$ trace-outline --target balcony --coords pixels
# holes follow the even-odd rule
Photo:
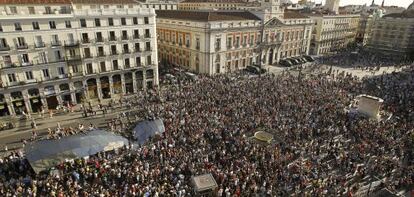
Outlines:
[[[128,40],[128,36],[125,35],[121,37],[121,40]]]
[[[90,39],[88,38],[84,39],[82,39],[82,43],[85,44],[86,44],[90,43]]]
[[[196,50],[200,50],[200,46],[196,46]]]
[[[51,46],[61,46],[61,41],[55,41],[57,40],[51,42]]]
[[[45,43],[44,42],[41,42],[37,43],[33,46],[36,48],[44,48],[45,47]]]
[[[125,50],[124,48],[123,53],[125,54],[129,54],[130,52],[130,50],[129,49]]]
[[[151,38],[151,35],[149,34],[145,34],[145,38]]]
[[[0,51],[9,51],[10,49],[11,48],[7,45],[3,46],[0,46]]]
[[[117,55],[120,54],[116,51],[111,51],[111,55]]]
[[[139,48],[135,48],[134,51],[137,52],[141,52],[143,51]]]
[[[97,56],[100,57],[105,57],[105,53],[103,52],[98,52]]]
[[[117,41],[116,37],[109,37],[109,41]]]
[[[21,49],[28,49],[28,45],[25,43],[21,45],[16,45],[16,49],[20,50]]]
[[[96,40],[96,43],[103,43],[104,41],[102,37],[98,37]]]
[[[74,56],[66,56],[65,59],[67,61],[72,61],[70,62],[76,61],[80,61],[81,60],[81,56],[80,55],[76,55]]]
[[[136,39],[140,39],[140,36],[137,34],[134,35],[130,38],[134,40]]]
[[[152,48],[150,47],[148,47],[144,50],[147,51],[152,51]]]
[[[75,41],[74,40],[70,41],[64,41],[64,46],[67,47],[75,47],[79,46],[79,41]]]

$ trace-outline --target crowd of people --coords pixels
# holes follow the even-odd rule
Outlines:
[[[0,196],[195,196],[190,180],[192,176],[211,173],[219,186],[214,194],[220,197],[245,196],[342,196],[353,194],[370,179],[381,180],[383,186],[391,191],[410,190],[414,185],[414,155],[413,151],[414,133],[414,72],[397,73],[375,78],[361,80],[351,75],[324,74],[295,76],[288,73],[279,76],[267,75],[248,77],[241,75],[221,75],[210,77],[201,76],[195,83],[182,81],[145,95],[123,100],[134,112],[123,114],[108,122],[108,129],[122,133],[128,133],[129,126],[141,119],[163,118],[166,132],[144,146],[136,147],[130,145],[115,151],[100,153],[89,158],[63,163],[51,171],[35,174],[21,152],[14,153],[0,161]],[[361,118],[351,119],[344,110],[355,96],[363,93],[380,97],[385,100],[383,109],[392,113],[392,119],[376,121]],[[258,127],[275,135],[271,144],[258,143],[251,138]]]

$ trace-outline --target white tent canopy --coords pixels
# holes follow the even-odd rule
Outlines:
[[[84,134],[79,134],[54,140],[48,140],[38,141],[28,145],[24,149],[27,159],[35,172],[37,173],[41,171],[46,170],[68,160],[80,158],[96,154],[96,153],[116,149],[128,144],[128,140],[121,136],[116,135],[112,133],[101,130],[95,130]]]

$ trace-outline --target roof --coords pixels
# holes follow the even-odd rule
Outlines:
[[[136,4],[137,2],[133,0],[72,0],[70,1],[74,4]]]
[[[204,22],[215,21],[222,21],[243,20],[258,20],[260,21],[261,19],[255,15],[247,11],[194,11],[174,10],[156,10],[157,19],[158,18],[181,19],[181,20],[198,21]]]
[[[18,4],[24,4],[28,5],[35,4],[69,4],[72,2],[69,0],[0,0],[0,4],[11,4],[9,5]]]
[[[185,0],[179,3],[248,3],[242,0]]]
[[[302,14],[298,12],[290,11],[285,11],[284,14],[284,18],[286,19],[290,19],[305,18],[309,18],[309,17]]]
[[[407,10],[401,13],[396,13],[388,14],[383,16],[384,18],[388,17],[397,18],[414,18],[414,10]]]
[[[70,3],[77,4],[136,4],[137,2],[133,0],[0,0],[0,6],[1,4],[5,5],[10,4],[10,5],[17,4],[29,4],[27,5],[36,4],[72,4]]]
[[[165,132],[165,128],[162,120],[161,119],[158,119],[150,121],[148,120],[139,122],[136,126],[133,131],[133,136],[136,141],[141,145],[142,145],[149,140],[149,139],[157,134],[160,134]]]

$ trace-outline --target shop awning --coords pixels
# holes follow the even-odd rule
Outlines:
[[[96,153],[116,149],[128,144],[128,140],[121,136],[116,135],[112,133],[101,130],[95,130],[84,134],[79,134],[54,140],[44,140],[35,142],[26,146],[24,150],[26,154],[27,159],[35,172],[37,173],[48,169],[68,160],[76,159],[96,154]]]

